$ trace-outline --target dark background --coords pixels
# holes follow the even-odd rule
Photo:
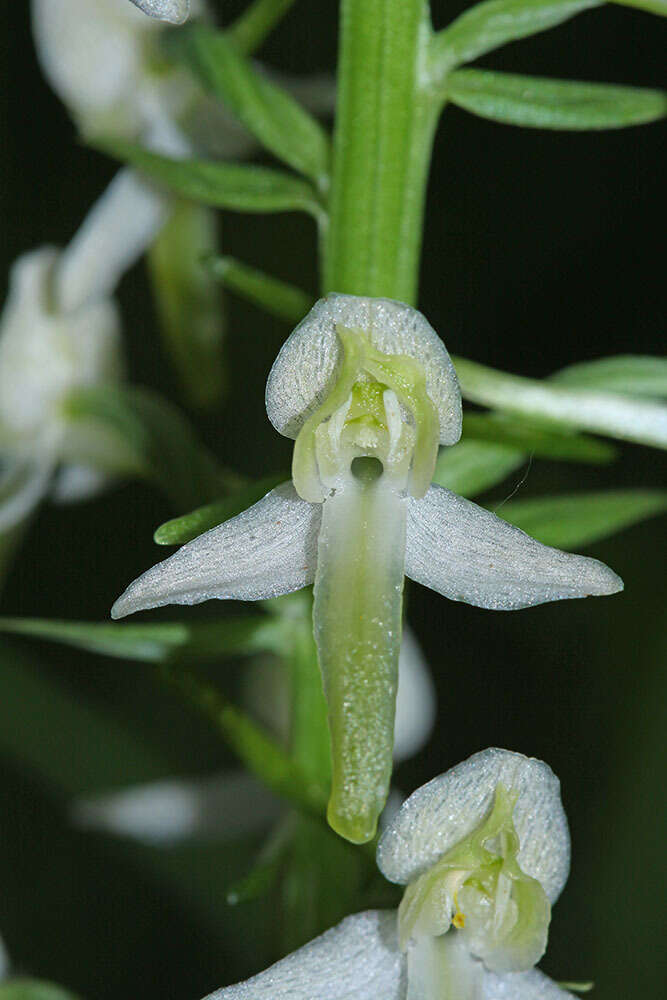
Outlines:
[[[503,615],[455,605],[422,588],[410,589],[408,614],[432,666],[439,692],[439,725],[425,752],[399,769],[395,780],[406,792],[480,748],[497,744],[546,759],[560,777],[573,835],[573,866],[569,884],[555,911],[545,970],[562,979],[596,979],[596,996],[606,1000],[659,995],[665,834],[664,769],[664,547],[655,521],[586,550],[610,564],[625,580],[626,594],[597,601],[569,602]],[[55,648],[3,640],[0,661],[0,930],[17,965],[93,997],[193,998],[267,964],[276,915],[260,905],[226,911],[223,889],[249,863],[254,844],[206,845],[158,853],[70,830],[63,780],[74,793],[155,775],[209,773],[231,761],[203,723],[155,685],[148,668]],[[453,352],[526,375],[542,376],[569,362],[619,353],[661,353],[665,298],[664,128],[659,124],[600,134],[559,134],[495,125],[450,107],[438,133],[429,192],[419,305]],[[0,282],[15,256],[44,242],[65,243],[117,167],[79,144],[66,113],[40,77],[30,39],[28,3],[5,4],[1,32]],[[77,508],[44,507],[33,526],[5,588],[2,613],[101,619],[125,584],[159,557],[150,537],[155,526],[172,513],[158,495],[135,483]],[[488,68],[664,88],[666,23],[641,12],[607,5],[543,34],[493,53],[481,62]],[[227,356],[231,388],[222,413],[198,421],[202,435],[227,462],[256,477],[289,464],[291,444],[274,433],[263,411],[263,384],[287,328],[229,296]],[[303,217],[222,215],[221,232],[224,250],[316,292],[313,226]],[[275,67],[304,73],[335,68],[337,4],[299,2],[261,53]],[[617,465],[601,469],[535,461],[518,496],[601,486],[657,486],[665,470],[660,453],[624,445]],[[126,277],[120,291],[132,378],[177,397],[177,383],[161,354],[143,266]],[[434,22],[441,27],[465,5],[434,1]],[[219,682],[234,692],[243,667],[224,665]],[[488,498],[502,500],[522,476],[518,474]],[[231,18],[243,5],[227,1],[217,6]],[[127,738],[140,744],[136,756],[122,757]]]

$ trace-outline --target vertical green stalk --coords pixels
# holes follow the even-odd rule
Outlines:
[[[326,787],[330,783],[331,768],[330,745],[326,705],[313,635],[312,620],[312,602],[309,590],[298,598],[291,598],[296,616],[291,629],[291,652],[289,658],[291,694],[290,747],[292,757],[300,766],[304,773],[315,780],[318,785]]]
[[[324,291],[390,297],[413,304],[416,298],[425,193],[433,136],[441,103],[428,93],[425,81],[427,44],[432,33],[426,0],[342,0],[338,93],[329,229],[324,248]]]

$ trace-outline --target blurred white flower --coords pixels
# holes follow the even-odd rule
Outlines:
[[[248,981],[216,991],[207,1000],[563,1000],[574,997],[533,967],[542,952],[546,937],[544,914],[563,888],[569,869],[569,838],[557,780],[546,764],[508,751],[492,749],[477,754],[415,792],[403,806],[379,842],[378,863],[388,878],[409,884],[398,915],[393,911],[371,911],[351,916],[309,944]],[[537,898],[547,900],[545,906],[535,905]]]
[[[157,40],[165,25],[144,15],[125,0],[32,0],[32,26],[39,62],[51,86],[69,110],[81,132],[85,135],[107,133],[133,139],[150,140],[151,147],[168,155],[179,155],[184,141],[177,123],[196,93],[196,87],[185,70],[166,65],[157,48]]]
[[[55,470],[60,469],[54,488],[58,500],[76,499],[97,491],[104,482],[104,473],[115,466],[109,442],[77,422],[76,431],[66,415],[63,405],[71,391],[117,380],[122,373],[119,313],[112,296],[121,275],[144,250],[162,216],[161,204],[134,174],[122,170],[95,205],[66,249],[43,247],[20,256],[11,269],[8,296],[0,318],[0,455],[3,477],[0,487],[0,532],[20,525],[49,489]]]

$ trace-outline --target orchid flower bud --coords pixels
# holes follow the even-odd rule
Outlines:
[[[423,316],[409,306],[388,300],[333,294],[317,303],[281,349],[267,381],[266,404],[270,420],[280,432],[295,439],[292,482],[281,485],[247,511],[199,537],[134,582],[111,609],[114,617],[171,603],[191,604],[214,597],[253,600],[273,597],[315,583],[313,622],[329,715],[334,779],[328,814],[331,825],[346,838],[360,843],[371,839],[388,791],[391,766],[404,574],[454,600],[496,610],[514,610],[554,600],[616,593],[623,582],[601,562],[545,546],[478,506],[441,487],[429,485],[439,444],[453,444],[461,432],[461,398],[447,350]]]

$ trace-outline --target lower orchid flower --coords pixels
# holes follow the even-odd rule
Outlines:
[[[267,380],[266,402],[268,417],[279,432],[295,439],[292,482],[280,485],[247,511],[196,538],[132,583],[111,609],[113,618],[168,604],[194,604],[211,598],[257,600],[285,594],[315,582],[313,621],[329,715],[333,777],[328,816],[333,829],[353,842],[371,840],[388,792],[391,767],[404,575],[454,600],[493,610],[514,610],[556,600],[614,593],[623,588],[619,577],[599,561],[545,546],[477,505],[431,483],[439,445],[455,444],[461,432],[461,398],[455,372],[445,347],[425,318],[409,306],[389,300],[333,294],[317,303],[283,346]]]
[[[407,886],[399,911],[370,911],[352,916],[296,952],[246,982],[216,991],[207,1000],[564,1000],[572,996],[534,967],[545,951],[551,909],[566,882],[570,860],[569,834],[557,779],[546,763],[504,750],[489,749],[476,754],[416,791],[404,804],[382,836],[377,853],[378,866],[390,880]]]

